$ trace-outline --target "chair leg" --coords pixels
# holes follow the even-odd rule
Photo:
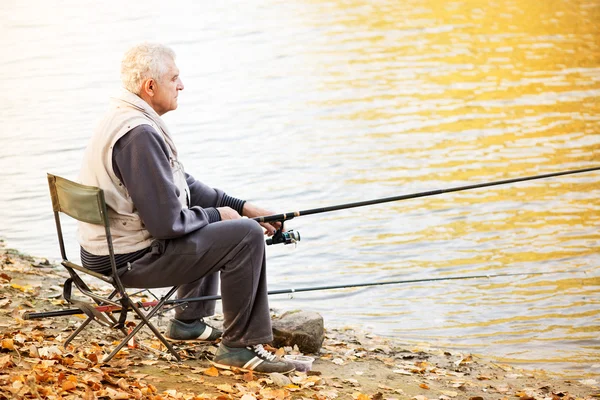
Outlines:
[[[66,339],[63,345],[65,347],[67,347],[70,342],[90,323],[95,320],[93,318],[89,317]],[[112,321],[115,326],[118,322],[111,314],[107,313],[107,317]],[[128,335],[128,331],[121,327],[120,331],[126,336]]]
[[[128,343],[131,338],[135,336],[140,329],[146,324],[161,342],[165,345],[171,354],[180,362],[182,361],[179,355],[172,346],[149,320],[155,315],[169,298],[174,294],[178,287],[173,287],[148,314],[147,316],[143,314],[135,304],[134,302],[130,302],[130,306],[134,311],[142,320],[142,322],[136,326],[126,337],[123,341],[118,344],[108,356],[104,357],[103,362],[108,362]]]
[[[81,324],[79,328],[76,329],[65,341],[63,345],[65,348],[90,322],[94,321],[94,318],[88,316],[88,319]],[[111,313],[105,313],[106,317],[111,320],[114,326],[116,326],[118,322]],[[115,288],[108,297],[109,300],[113,298],[118,292]],[[104,305],[105,303],[95,299],[96,303],[100,306]],[[122,327],[121,332],[127,337],[128,332]],[[87,290],[89,289],[85,283],[81,281]]]
[[[95,319],[89,317],[66,339],[63,345],[66,348],[71,341],[91,322]]]
[[[172,355],[176,357],[176,359],[180,362],[182,361],[179,355],[172,346],[166,339],[158,330],[149,320],[151,317],[152,312],[147,317],[143,315],[135,305],[132,307],[136,312],[143,320],[146,319],[145,323],[152,331],[158,339],[162,342]],[[155,307],[152,311],[153,311],[158,308]],[[162,302],[166,301],[166,297]]]

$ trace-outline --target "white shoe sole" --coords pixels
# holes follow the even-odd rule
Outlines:
[[[175,339],[165,336],[164,336],[167,341],[174,343],[196,343],[200,344],[217,343],[221,339],[220,337],[214,340],[200,339]]]
[[[220,364],[215,362],[211,360],[210,362],[214,367],[222,369],[229,370],[248,372],[252,372],[252,373],[268,375],[268,374],[273,373],[271,372],[264,372],[248,369],[244,369],[246,368],[232,366],[224,364]],[[279,373],[283,374],[287,374],[291,373],[295,371],[295,367],[292,367],[292,369],[288,371],[284,372],[278,372]],[[278,371],[272,371],[276,373]]]

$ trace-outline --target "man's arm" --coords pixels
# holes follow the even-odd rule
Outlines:
[[[230,207],[241,215],[242,214],[245,201],[228,195],[216,189],[211,188],[203,183],[197,180],[190,174],[186,173],[186,180],[190,189],[191,199],[191,206],[210,207]]]
[[[212,207],[203,208],[198,206],[187,209],[182,207],[178,198],[178,189],[174,182],[166,145],[159,133],[149,125],[142,125],[133,129],[117,141],[113,150],[113,168],[117,176],[125,186],[146,227],[152,236],[158,239],[167,239],[179,237],[201,228],[209,223],[221,220],[218,209]],[[223,194],[212,189],[215,202]]]

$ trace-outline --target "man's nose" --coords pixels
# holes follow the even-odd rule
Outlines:
[[[179,90],[183,90],[184,88],[184,86],[182,80],[180,79],[178,83],[177,89]]]

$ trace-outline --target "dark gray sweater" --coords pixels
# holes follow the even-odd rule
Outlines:
[[[140,125],[127,133],[117,141],[113,150],[113,170],[126,188],[146,228],[155,239],[173,239],[187,234],[214,222],[220,221],[220,214],[216,208],[228,206],[234,209],[241,215],[245,201],[230,196],[217,189],[213,189],[186,173],[186,180],[190,190],[190,208],[182,208],[178,198],[179,193],[173,181],[173,176],[169,160],[168,148],[161,135],[151,125]],[[110,273],[110,261],[108,256],[100,256],[89,253],[82,248],[81,253],[82,262],[85,267],[103,273]],[[132,253],[117,255],[117,267],[121,267],[143,256],[150,249],[145,249]]]

